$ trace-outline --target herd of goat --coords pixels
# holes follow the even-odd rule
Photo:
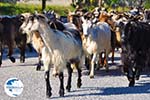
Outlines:
[[[111,59],[113,64],[114,60],[114,54],[115,48],[121,48],[121,59],[124,73],[126,74],[129,81],[129,86],[134,86],[136,80],[138,80],[141,72],[144,67],[150,66],[150,10],[144,9],[134,8],[127,12],[108,11],[103,8],[96,7],[93,11],[89,11],[82,9],[77,9],[73,12],[69,12],[67,17],[57,15],[54,11],[45,11],[42,13],[37,13],[37,12],[33,14],[29,13],[24,13],[19,15],[13,16],[0,16],[0,67],[2,62],[3,51],[4,47],[8,46],[8,58],[13,62],[15,62],[15,58],[12,56],[13,52],[13,48],[17,46],[20,50],[20,62],[25,62],[25,51],[27,44],[31,43],[34,49],[37,51],[39,60],[37,65],[36,70],[40,70],[43,64],[45,70],[46,92],[46,96],[49,97],[52,95],[51,91],[51,87],[49,77],[51,67],[53,67],[53,75],[56,76],[58,75],[60,80],[60,88],[59,92],[60,96],[64,96],[64,79],[63,72],[65,68],[67,68],[68,74],[68,80],[66,88],[69,92],[71,88],[71,81],[72,73],[74,69],[71,65],[74,64],[74,66],[77,70],[78,74],[77,87],[80,88],[82,84],[81,78],[82,74],[82,67],[85,65],[90,71],[90,78],[94,78],[94,70],[99,68],[103,65],[106,69],[106,71],[109,71],[108,60],[108,54],[113,53]]]

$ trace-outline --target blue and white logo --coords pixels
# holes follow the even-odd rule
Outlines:
[[[22,81],[16,78],[10,78],[5,82],[4,89],[7,95],[11,96],[12,97],[16,97],[20,95],[22,93],[24,85],[22,84],[24,83],[20,82]]]

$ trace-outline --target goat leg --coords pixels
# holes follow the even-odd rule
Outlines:
[[[45,74],[46,87],[46,95],[48,98],[51,97],[52,94],[51,91],[52,90],[50,85],[49,76],[49,71],[46,71]]]
[[[72,79],[71,81],[73,69],[71,68],[71,64],[69,63],[67,63],[67,66],[68,76],[69,74],[67,84],[66,88],[69,93],[70,91],[71,87],[71,83]]]
[[[60,84],[60,88],[59,93],[62,98],[64,95],[64,77],[63,72],[60,72],[59,75]]]

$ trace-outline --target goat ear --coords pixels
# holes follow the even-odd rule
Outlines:
[[[68,15],[71,15],[72,11],[71,13],[70,9],[66,9],[68,10]]]
[[[36,11],[34,11],[34,14],[38,14],[38,12]]]
[[[48,10],[47,13],[51,13],[51,10]]]
[[[48,12],[45,10],[43,10],[42,13],[45,14]]]
[[[51,12],[51,14],[54,14],[55,13],[53,9]]]
[[[76,15],[75,12],[71,12],[69,8],[68,10],[68,14],[69,16],[74,15]]]

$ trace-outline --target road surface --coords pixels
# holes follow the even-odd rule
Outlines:
[[[144,72],[141,76],[139,81],[136,81],[136,86],[134,87],[126,87],[128,86],[128,82],[125,75],[121,72],[121,68],[119,67],[120,63],[120,53],[116,52],[115,55],[115,63],[113,66],[110,62],[110,70],[107,74],[103,68],[98,71],[95,73],[95,77],[94,79],[90,79],[88,75],[88,71],[84,69],[82,72],[82,86],[79,90],[76,86],[76,82],[77,74],[75,71],[73,74],[72,87],[71,92],[69,92],[65,91],[65,96],[63,97],[59,97],[58,90],[59,92],[59,79],[52,76],[50,77],[52,89],[52,95],[51,100],[149,100],[150,98],[150,74],[148,74],[150,71],[146,72]],[[14,55],[17,59],[16,58],[16,63],[12,63],[6,58],[6,54],[4,54],[2,67],[0,69],[0,100],[48,100],[50,99],[46,98],[45,91],[45,87],[44,72],[42,67],[42,71],[36,71],[35,68],[38,58],[37,59],[37,54],[35,52],[29,53],[31,52],[27,52],[26,57],[26,62],[24,63],[20,63],[18,57],[19,59],[19,55],[17,50]],[[24,85],[24,88],[22,94],[14,98],[15,97],[10,97],[5,93],[4,89],[4,85],[7,79],[12,78],[12,77],[16,77],[22,81]],[[65,77],[64,81],[66,86],[67,77],[67,74],[65,70]]]

